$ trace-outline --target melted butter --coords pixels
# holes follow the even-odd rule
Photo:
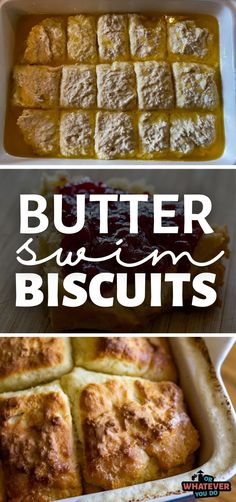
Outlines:
[[[208,29],[213,36],[213,40],[209,48],[207,55],[201,58],[195,56],[172,54],[167,50],[164,60],[171,63],[175,61],[197,62],[211,65],[215,67],[216,71],[216,78],[219,95],[219,105],[213,112],[216,116],[216,140],[211,146],[204,148],[197,148],[191,153],[187,155],[172,152],[168,150],[164,152],[152,154],[141,154],[138,142],[138,118],[141,111],[129,112],[133,117],[137,147],[133,155],[121,158],[143,160],[176,161],[205,161],[219,158],[222,154],[224,150],[225,142],[223,116],[223,104],[221,87],[220,64],[219,27],[215,17],[203,14],[185,14],[179,15],[174,13],[170,16],[165,16],[166,23],[174,23],[180,20],[194,20],[199,27]],[[11,85],[9,85],[9,93],[5,124],[4,145],[7,152],[14,156],[24,157],[29,158],[38,157],[30,146],[25,143],[22,135],[16,123],[24,108],[14,107],[11,104]],[[25,49],[27,37],[32,27],[47,17],[56,17],[62,19],[66,27],[67,16],[26,15],[19,18],[16,28],[15,38],[14,65],[21,62]],[[167,111],[160,110],[160,115],[164,113],[169,117],[173,112],[180,117],[188,112],[198,112],[202,114],[212,113],[209,111],[205,111],[193,108],[190,110],[175,108]],[[67,59],[58,62],[54,66],[70,63]],[[134,58],[130,58],[125,57],[124,61],[134,62]],[[90,156],[86,158],[96,158],[96,155]],[[57,158],[64,158],[58,153]],[[153,110],[153,112],[158,112],[159,110]],[[149,15],[153,17],[154,13]],[[94,110],[94,113],[99,110]]]

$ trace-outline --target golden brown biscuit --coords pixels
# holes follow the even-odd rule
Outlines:
[[[0,337],[0,392],[10,391],[27,388],[45,382],[49,381],[58,377],[72,369],[72,362],[70,340],[66,338],[30,337]]]
[[[90,372],[80,369],[76,369],[70,374],[62,377],[62,386],[69,395],[72,403],[72,411],[82,451],[82,464],[83,474],[86,482],[107,490],[167,477],[177,472],[184,472],[188,463],[194,461],[192,456],[199,446],[198,433],[194,427],[186,411],[181,389],[172,382],[152,382],[147,380],[128,377],[119,377]]]
[[[46,386],[37,387],[32,390],[22,391],[0,395],[0,455],[2,462],[5,496],[8,502],[50,502],[54,500],[80,495],[82,491],[80,477],[77,464],[69,402],[58,383],[56,382]]]
[[[74,358],[76,366],[80,366],[89,370],[112,374],[142,377],[156,381],[167,380],[176,381],[177,377],[175,366],[169,348],[167,340],[163,338],[129,337],[81,337],[72,339]]]

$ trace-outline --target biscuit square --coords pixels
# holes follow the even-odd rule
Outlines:
[[[116,62],[111,65],[107,64],[103,64],[97,65],[98,107],[110,110],[131,110],[136,108],[137,95],[136,90],[136,81],[133,63]]]
[[[195,108],[212,110],[216,108],[219,100],[216,82],[216,74],[214,68],[204,64],[177,62],[179,63],[173,63],[173,71],[175,83],[176,97],[177,106],[181,108]]]
[[[128,16],[121,14],[106,14],[99,17],[98,22],[97,30],[98,44],[100,60],[106,62],[117,60],[126,60],[129,56],[129,49],[128,26]]]
[[[132,157],[135,152],[136,142],[133,119],[130,114],[123,112],[99,112],[96,114],[95,137],[95,151],[99,159],[108,159]]]
[[[75,111],[71,112],[61,112],[60,129],[60,146],[61,154],[67,157],[77,157],[93,155],[94,153],[94,119],[93,115],[89,112],[83,111]]]
[[[94,16],[85,15],[81,14],[82,15],[71,16],[68,18],[67,35],[68,39],[67,44],[67,51],[69,60],[80,63],[93,63],[97,61],[97,54],[96,31],[96,24]]]
[[[96,108],[96,98],[97,94],[96,81],[96,70],[95,65],[82,65],[73,65],[63,66],[62,71],[61,87],[60,100],[60,105],[65,108],[86,108],[84,109]]]
[[[168,44],[169,52],[173,54],[193,56],[199,58],[203,58],[207,56],[211,45],[213,40],[213,36],[207,28],[201,27],[196,24],[194,20],[178,20],[172,23],[172,17],[168,24]]]
[[[47,18],[34,26],[33,26],[28,36],[26,43],[26,47],[23,58],[23,63],[36,64],[47,64],[58,63],[64,59],[66,55],[66,32],[64,22],[58,18]]]
[[[145,112],[140,115],[139,120],[139,126],[138,124],[139,132],[140,146],[142,154],[154,155],[157,153],[163,152],[169,149],[169,120],[167,114],[161,114],[157,112]]]
[[[57,154],[59,150],[59,116],[58,112],[50,110],[35,110],[32,109],[28,110],[24,110],[17,120],[17,124],[23,136],[25,143],[31,147],[33,153],[42,156],[52,156]]]
[[[134,14],[129,14],[129,32],[131,52],[132,57],[137,60],[148,59],[155,59],[159,58],[163,59],[165,57],[166,49],[166,27],[164,18]]]
[[[74,360],[76,365],[89,370],[112,374],[121,375],[137,376],[146,378],[155,381],[167,380],[176,381],[177,375],[174,363],[169,348],[168,341],[162,338],[130,337],[99,337],[81,338],[72,338]]]
[[[71,354],[70,340],[68,338],[26,337],[0,337],[0,365],[1,369],[0,376],[0,392],[4,392],[12,390],[24,389],[42,383],[52,380],[71,370],[73,365]]]
[[[138,94],[139,108],[144,110],[159,109],[168,109],[174,106],[174,92],[170,64],[166,62],[146,61],[148,62],[135,63],[135,68],[137,80]]]
[[[186,155],[193,152],[196,149],[203,148],[207,148],[212,145],[213,145],[216,139],[216,118],[213,114],[201,115],[197,113],[180,115],[176,113],[171,115],[170,124],[170,145],[171,151]]]
[[[86,482],[105,490],[128,486],[165,477],[188,470],[193,464],[193,454],[199,446],[198,434],[186,412],[181,389],[172,382],[153,382],[143,379],[106,375],[77,368],[70,374],[61,378],[62,386],[70,398],[72,405],[72,413],[82,449],[82,465],[83,475]]]
[[[55,382],[49,385],[37,387],[33,389],[4,394],[0,395],[0,446],[5,497],[3,500],[13,500],[17,502],[31,500],[48,502],[73,496],[79,496],[82,492],[80,475],[78,470],[69,401],[59,384]]]
[[[49,155],[51,156],[58,153],[59,149],[59,116],[58,112],[50,110],[34,110],[24,110],[22,114],[18,117],[17,124],[24,138],[25,143],[31,147],[34,153],[44,156]]]
[[[40,108],[47,109],[56,107],[59,103],[59,90],[61,74],[61,69],[52,67],[42,66],[21,65],[21,66],[14,66],[13,77],[14,84],[13,91],[13,97],[12,101],[15,106],[31,108]]]

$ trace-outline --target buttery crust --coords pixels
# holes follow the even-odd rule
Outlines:
[[[89,370],[102,372],[111,374],[135,376],[143,377],[155,381],[160,381],[167,380],[176,381],[177,377],[176,369],[169,348],[167,340],[160,338],[155,338],[155,344],[152,338],[140,337],[80,337],[72,339],[74,359],[76,366],[84,367]]]
[[[184,405],[182,390],[172,382],[152,382],[147,380],[128,377],[112,377],[107,375],[89,372],[81,369],[76,369],[70,374],[62,377],[62,385],[70,397],[72,405],[72,412],[80,442],[83,474],[86,482],[106,490],[117,488],[147,481],[167,477],[177,472],[184,472],[193,461],[193,455],[199,445],[198,433],[191,422]]]
[[[71,354],[70,340],[67,338],[57,338],[35,337],[31,338],[23,337],[0,337],[0,392],[22,389],[54,379],[71,370],[73,365]]]
[[[82,494],[81,483],[75,455],[71,416],[68,398],[63,392],[59,384],[55,382],[51,385],[38,387],[28,391],[23,391],[0,395],[0,455],[2,463],[5,497],[8,502],[46,502]]]
[[[107,308],[105,314],[103,309],[88,301],[81,307],[77,309],[62,306],[51,308],[49,312],[52,326],[56,332],[71,331],[81,329],[89,329],[97,331],[106,331],[115,333],[122,332],[133,332],[138,331],[150,322],[157,318],[158,315],[171,310],[172,306],[172,285],[165,281],[162,285],[162,307],[150,307],[150,299],[147,293],[145,302],[140,307],[134,308],[124,307],[115,300],[113,307]],[[211,234],[203,234],[200,238],[196,246],[193,256],[194,259],[201,262],[209,260],[215,256],[221,251],[225,252],[224,258],[229,258],[229,237],[227,227],[221,227],[216,225],[212,225],[214,232]],[[55,232],[52,227],[48,227],[48,229],[40,239],[40,255],[45,256],[51,253],[60,246],[61,239],[61,235]],[[217,275],[215,285],[212,285],[217,292],[224,282],[224,275],[225,269],[222,258],[216,263],[205,268],[191,266],[190,271],[192,279],[201,272],[211,272]],[[58,178],[44,178],[43,194],[50,198],[54,192],[55,187],[63,185],[70,181],[69,177],[65,173],[65,176]],[[184,298],[186,303],[191,302],[193,291],[192,286],[190,283],[184,290]],[[46,264],[45,273],[51,272],[50,264]],[[123,188],[129,189],[129,183],[123,181]],[[176,269],[173,265],[167,272],[174,272]],[[130,190],[131,192],[137,190],[141,192],[140,186]],[[62,278],[61,276],[61,287],[59,291],[63,296]],[[117,186],[117,179],[111,186]],[[114,287],[110,294],[116,294]],[[56,269],[60,275],[60,270]]]

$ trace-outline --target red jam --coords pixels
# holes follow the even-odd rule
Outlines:
[[[183,251],[187,251],[192,254],[203,231],[198,222],[193,222],[193,234],[184,234],[184,211],[183,202],[163,203],[163,209],[175,210],[175,216],[163,219],[163,225],[170,226],[176,225],[180,228],[178,234],[153,234],[153,203],[151,196],[150,201],[139,203],[139,234],[129,234],[129,227],[130,218],[128,202],[110,202],[108,219],[109,234],[99,234],[99,203],[86,201],[85,226],[79,233],[64,236],[61,243],[64,259],[71,250],[75,260],[77,250],[82,247],[86,247],[86,256],[97,257],[102,257],[112,253],[117,249],[116,241],[123,239],[121,256],[122,260],[129,263],[139,261],[158,248],[159,253],[167,250],[172,251],[177,255]],[[75,184],[67,184],[62,187],[58,187],[57,192],[63,195],[63,223],[68,226],[73,226],[76,221],[76,194],[92,194],[129,193],[108,186],[102,182],[92,181],[87,178]],[[87,274],[88,279],[102,272],[123,272],[128,273],[129,281],[133,279],[134,273],[141,272],[149,273],[154,272],[166,272],[171,264],[171,259],[168,257],[161,260],[154,268],[151,264],[151,260],[141,266],[131,268],[125,268],[118,264],[115,259],[108,260],[100,264],[83,262],[74,267],[64,266],[65,275],[72,272],[82,272]],[[186,258],[182,258],[178,265],[178,272],[187,272],[190,265]]]

